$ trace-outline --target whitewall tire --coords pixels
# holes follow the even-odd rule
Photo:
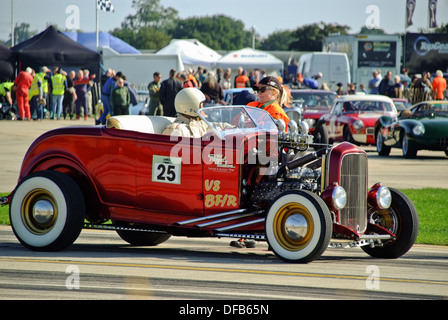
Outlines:
[[[269,210],[266,219],[266,237],[269,244],[273,251],[280,259],[291,262],[305,263],[319,258],[326,249],[330,241],[332,233],[332,221],[330,212],[323,200],[313,193],[303,190],[285,192],[274,201]]]
[[[72,244],[76,239],[81,231],[84,222],[85,210],[84,198],[80,189],[76,183],[69,176],[59,172],[53,171],[39,171],[29,175],[22,180],[14,191],[12,197],[10,208],[10,219],[13,230],[17,238],[22,244],[30,249],[40,251],[54,251],[61,250]]]

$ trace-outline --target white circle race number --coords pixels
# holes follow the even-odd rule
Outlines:
[[[181,158],[177,158],[166,156],[161,156],[153,155],[152,177],[152,181],[157,182],[167,183],[180,184],[181,172]]]

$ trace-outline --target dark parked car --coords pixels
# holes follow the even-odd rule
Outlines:
[[[401,148],[405,158],[415,158],[417,154],[418,150],[442,150],[448,157],[448,101],[425,101],[415,105],[410,109],[405,110],[401,112],[398,118],[387,116],[380,117],[375,126],[376,147],[379,154],[385,156],[389,155],[391,148]]]

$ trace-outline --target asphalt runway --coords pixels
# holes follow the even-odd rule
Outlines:
[[[62,252],[46,253],[29,251],[19,243],[8,226],[0,226],[0,299],[120,299],[193,300],[219,299],[244,301],[256,299],[269,305],[268,300],[317,299],[358,299],[362,300],[377,299],[391,300],[398,299],[448,299],[448,247],[416,245],[403,257],[393,260],[373,259],[359,248],[345,249],[327,249],[321,258],[311,263],[298,265],[282,262],[270,251],[265,243],[259,243],[255,249],[240,249],[229,247],[230,239],[195,239],[175,237],[156,247],[133,247],[128,245],[113,231],[84,230],[72,246]],[[386,185],[397,188],[424,188],[428,187],[447,188],[448,176],[448,159],[443,152],[420,151],[417,159],[403,159],[400,150],[393,150],[390,157],[378,157],[373,147],[365,147],[369,157],[369,183],[382,182]],[[45,131],[61,126],[92,125],[94,120],[63,121],[46,120],[37,122],[0,121],[0,192],[10,192],[16,184],[22,159],[32,141]],[[169,311],[179,313],[178,308]]]
[[[229,239],[202,239],[173,237],[166,242],[155,247],[133,247],[126,244],[112,231],[84,230],[73,245],[61,252],[33,252],[19,244],[9,227],[0,225],[0,299],[56,299],[85,300],[114,299],[185,300],[212,300],[257,301],[253,303],[269,305],[269,300],[327,300],[439,300],[448,298],[448,247],[416,245],[403,257],[391,260],[371,258],[359,248],[341,249],[327,249],[320,259],[307,264],[292,264],[281,261],[269,250],[265,242],[258,243],[255,249],[229,247]]]

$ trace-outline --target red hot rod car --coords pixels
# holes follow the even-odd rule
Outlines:
[[[134,245],[158,245],[172,236],[207,237],[233,237],[267,241],[275,254],[281,259],[292,262],[308,262],[318,258],[330,246],[336,247],[361,246],[371,257],[396,258],[404,254],[412,247],[418,232],[418,217],[414,205],[402,192],[377,184],[369,188],[367,179],[368,159],[366,153],[356,146],[347,142],[313,152],[306,153],[312,138],[300,124],[286,133],[281,122],[277,123],[264,110],[241,106],[202,108],[197,114],[210,125],[210,132],[201,138],[183,138],[160,134],[173,118],[150,116],[119,116],[110,118],[106,126],[60,128],[43,134],[31,145],[24,158],[17,187],[1,202],[10,204],[10,218],[14,234],[24,246],[36,251],[52,251],[64,249],[75,241],[83,228],[113,229],[126,241]]]

